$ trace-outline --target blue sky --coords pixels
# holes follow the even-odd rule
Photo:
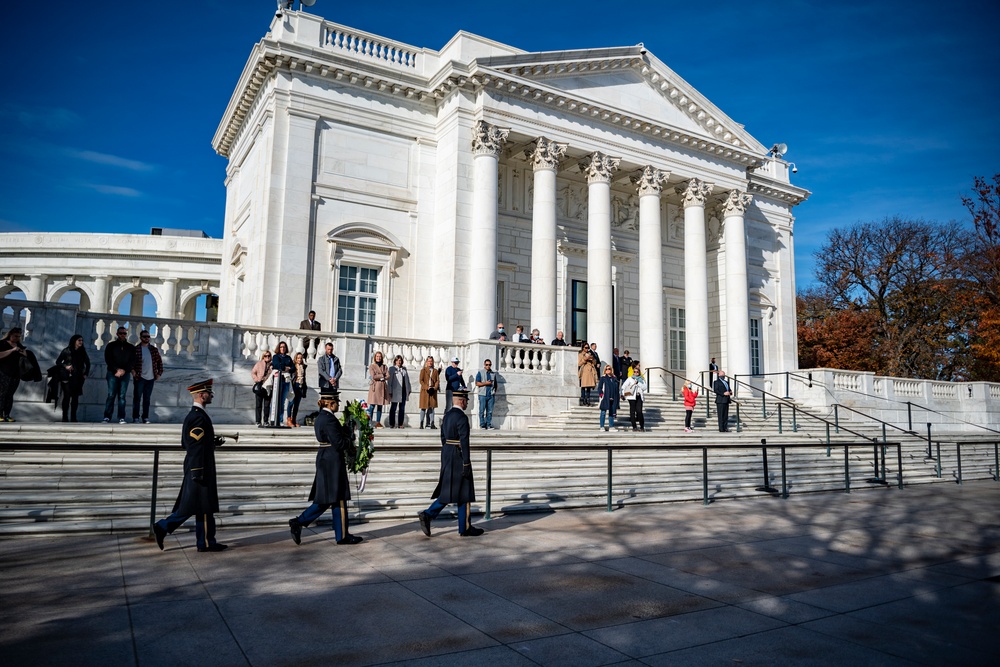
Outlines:
[[[796,264],[799,289],[812,282],[813,253],[833,228],[895,215],[931,220],[968,222],[959,198],[970,191],[973,176],[1000,173],[1000,48],[998,42],[1000,3],[902,1],[834,2],[793,1],[688,3],[510,2],[456,5],[452,2],[342,2],[318,0],[310,11],[333,21],[417,46],[438,49],[460,29],[530,51],[632,45],[640,42],[766,145],[784,141],[799,171],[793,182],[814,192],[809,201],[796,208]],[[0,96],[0,231],[110,232],[147,233],[151,227],[190,228],[221,236],[225,202],[225,160],[213,152],[210,142],[253,44],[266,33],[275,8],[274,0],[219,0],[204,2],[91,3],[75,0],[5,4],[7,56],[2,60],[3,92]]]

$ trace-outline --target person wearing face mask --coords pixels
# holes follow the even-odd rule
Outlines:
[[[490,334],[489,339],[494,340],[507,341],[508,337],[505,331],[504,324],[499,322],[497,325],[497,329]]]

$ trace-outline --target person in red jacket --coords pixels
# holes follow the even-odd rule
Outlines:
[[[690,380],[684,382],[682,390],[685,413],[685,432],[688,433],[692,432],[691,423],[693,411],[696,404],[696,400],[698,396],[698,391]]]

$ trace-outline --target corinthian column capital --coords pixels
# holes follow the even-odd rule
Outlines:
[[[663,171],[648,165],[632,176],[631,181],[637,186],[637,192],[640,197],[648,195],[660,195],[663,185],[669,176],[669,172]]]
[[[724,216],[740,215],[741,216],[745,214],[747,208],[753,199],[752,195],[746,192],[734,189],[729,192],[727,198],[722,207]]]
[[[510,128],[500,128],[479,119],[473,129],[473,134],[472,147],[474,155],[491,155],[495,157],[499,156],[503,144],[506,140],[510,132]]]
[[[712,184],[700,180],[696,178],[691,178],[686,185],[676,187],[676,192],[683,196],[683,204],[685,208],[692,206],[699,206],[704,207],[706,200],[712,189]]]
[[[543,170],[555,170],[558,166],[560,159],[564,156],[568,145],[555,142],[543,137],[539,137],[536,141],[534,150],[525,150],[525,156],[532,160],[533,169],[536,171]]]
[[[587,157],[579,163],[580,170],[586,174],[588,183],[610,182],[612,174],[618,169],[621,159],[611,157],[599,152],[595,152]]]

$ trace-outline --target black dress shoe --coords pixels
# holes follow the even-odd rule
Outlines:
[[[197,552],[220,552],[226,550],[228,546],[220,543],[216,543],[205,547],[198,547]]]
[[[293,540],[298,546],[301,542],[302,523],[301,525],[296,518],[294,518],[288,521],[290,528],[290,532]]]
[[[486,532],[482,529],[474,526],[470,526],[465,532],[460,535],[463,536],[479,536]]]
[[[337,545],[352,545],[357,544],[363,541],[363,537],[348,534],[342,539],[337,541]]]
[[[429,537],[431,536],[431,517],[423,511],[418,513],[418,517],[420,524],[421,529],[424,534]]]
[[[156,541],[158,548],[162,551],[164,548],[164,539],[167,534],[166,530],[161,527],[157,524],[153,522],[152,528]]]

